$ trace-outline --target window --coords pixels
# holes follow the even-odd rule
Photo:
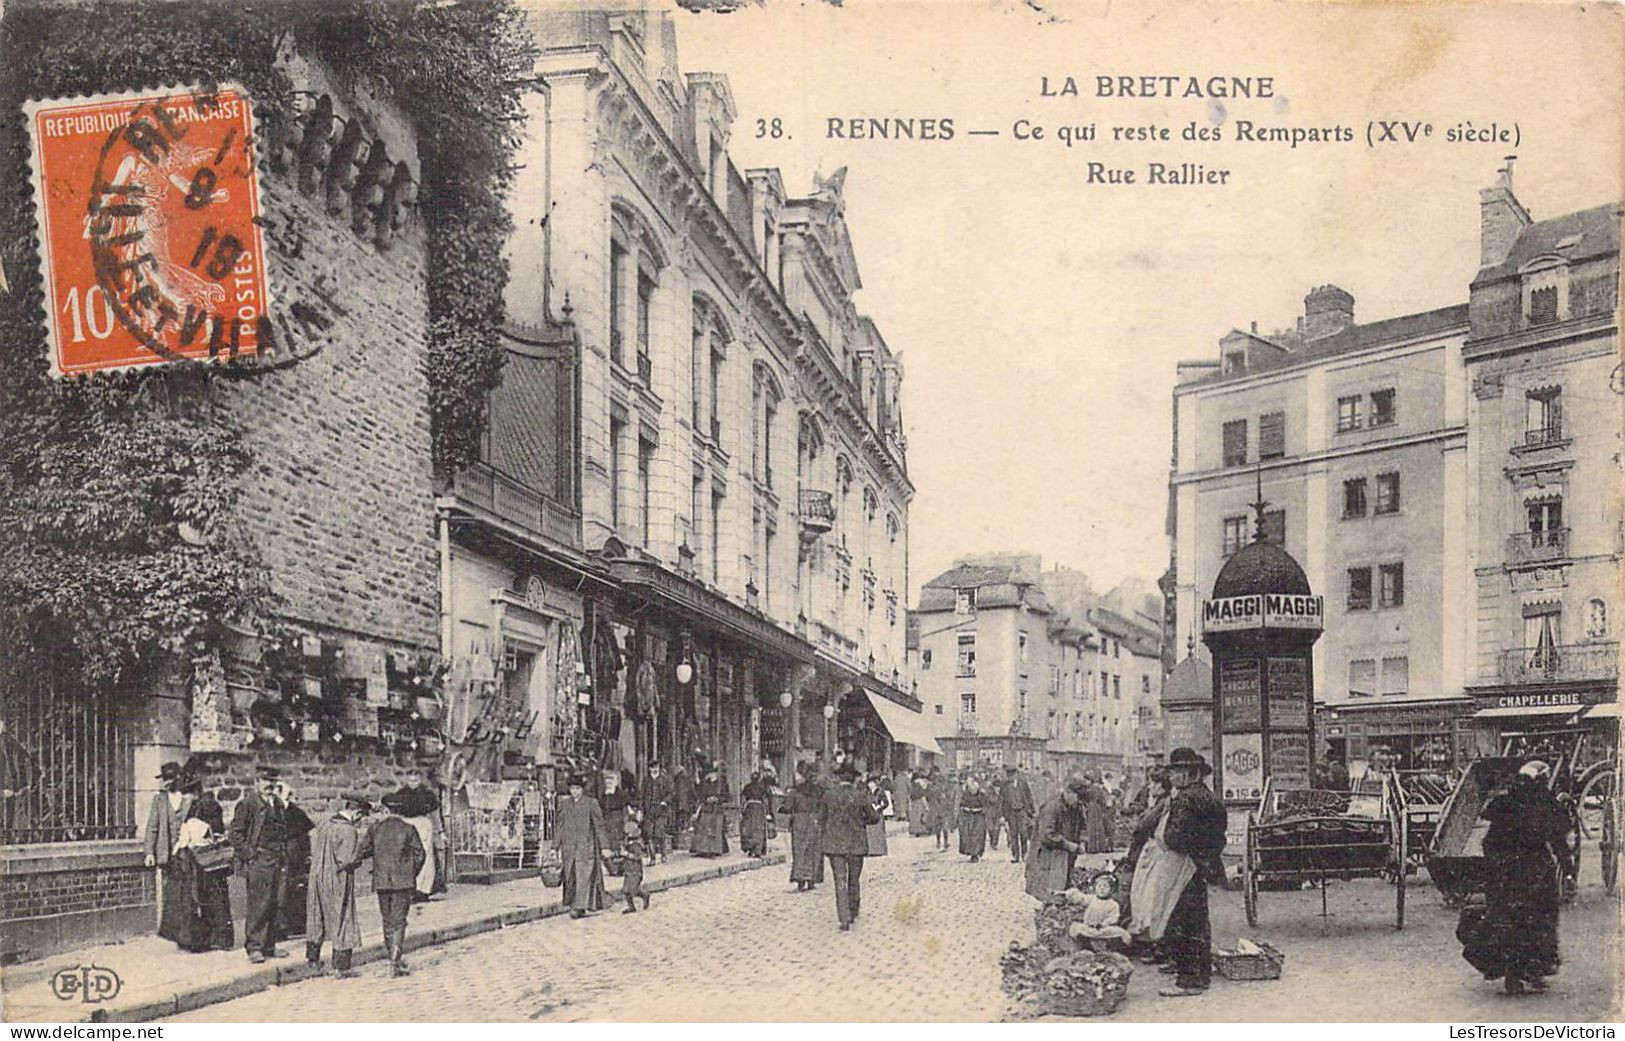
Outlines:
[[[703,401],[703,378],[706,362],[706,318],[704,310],[696,304],[693,311],[691,345],[691,422],[695,433],[702,433]]]
[[[637,473],[640,519],[641,543],[646,549],[652,542],[651,478],[651,471],[655,444],[640,437],[638,447]]]
[[[1365,478],[1348,479],[1343,482],[1343,517],[1347,519],[1364,517],[1367,512],[1367,482]]]
[[[1390,425],[1396,422],[1395,390],[1390,388],[1373,391],[1371,395],[1369,426],[1374,427]]]
[[[612,241],[610,249],[610,273],[609,298],[610,320],[610,353],[612,361],[618,364],[624,364],[624,284],[627,250],[618,242]]]
[[[1113,697],[1119,700],[1121,699],[1121,675],[1115,675],[1112,677]]]
[[[1247,420],[1235,420],[1224,423],[1222,428],[1223,466],[1233,466],[1245,464],[1247,460]]]
[[[772,452],[774,423],[776,416],[776,401],[770,389],[764,410],[762,456],[764,482],[770,490],[774,485]]]
[[[960,633],[957,638],[957,650],[956,677],[967,678],[976,676],[976,635],[972,633]]]
[[[1561,388],[1550,387],[1528,392],[1526,400],[1526,429],[1525,444],[1530,445],[1540,445],[1560,440],[1562,436],[1562,425]]]
[[[1551,671],[1557,668],[1562,641],[1560,609],[1555,605],[1538,605],[1524,610],[1534,610],[1542,612],[1524,617],[1524,654],[1529,668]]]
[[[1100,673],[1100,687],[1099,696],[1104,699],[1109,691],[1109,674],[1104,669]]]
[[[713,488],[711,498],[710,549],[712,576],[712,583],[720,586],[720,572],[721,548],[720,531],[724,494]]]
[[[1019,631],[1017,635],[1018,650],[1019,674],[1023,676],[1027,675],[1028,653],[1028,633],[1025,631]]]
[[[974,716],[976,713],[976,695],[972,692],[964,692],[960,694],[961,714],[967,716]]]
[[[719,345],[713,341],[709,362],[709,399],[710,425],[709,436],[714,440],[720,439],[721,422],[719,401],[722,378],[722,369],[724,358]]]
[[[1024,689],[1018,691],[1017,712],[1018,716],[1026,715],[1028,704],[1028,692]]]
[[[704,480],[702,475],[696,475],[692,478],[690,512],[694,544],[690,548],[697,556],[701,553],[704,543]]]
[[[1602,639],[1607,637],[1608,631],[1607,603],[1600,598],[1593,598],[1588,601],[1586,617],[1586,635],[1588,639]]]
[[[626,421],[612,419],[610,424],[609,455],[610,522],[618,537],[621,533],[622,514],[621,489],[622,472],[621,463],[621,449],[626,425]]]
[[[1348,664],[1348,690],[1350,697],[1370,697],[1376,692],[1376,659],[1367,659],[1351,659]]]
[[[943,705],[940,703],[936,703],[934,706],[935,710],[935,714],[939,716],[943,714]]]
[[[922,671],[928,671],[931,667],[933,657],[933,653],[931,649],[924,649],[921,653],[921,667]]]
[[[1370,567],[1349,568],[1347,574],[1348,580],[1347,607],[1348,611],[1369,610],[1372,603],[1372,572]]]
[[[1361,425],[1361,395],[1350,395],[1337,398],[1337,410],[1336,431],[1343,432],[1359,429]]]
[[[1408,656],[1396,656],[1394,657],[1384,657],[1381,662],[1381,694],[1386,695],[1405,695],[1408,691]]]
[[[655,288],[654,280],[648,273],[640,269],[638,276],[636,322],[638,369],[640,377],[646,381],[650,378],[651,371],[650,344],[650,315],[651,303]]]
[[[1530,324],[1543,324],[1558,321],[1558,291],[1556,285],[1531,290],[1530,294],[1528,319]]]
[[[1151,691],[1151,684],[1149,676],[1141,676],[1141,694],[1149,694]]]
[[[976,590],[972,588],[955,588],[955,614],[960,615],[968,615],[974,612],[976,607]]]
[[[1285,510],[1271,510],[1263,513],[1263,526],[1265,539],[1283,547],[1286,541],[1286,515]]]
[[[1112,640],[1112,656],[1115,658],[1121,658],[1121,644],[1119,640]]]
[[[1532,547],[1546,546],[1560,549],[1563,544],[1562,502],[1559,497],[1538,502],[1530,502],[1526,504],[1526,510],[1529,539]]]
[[[764,529],[762,571],[762,609],[771,615],[772,609],[772,564],[774,548],[775,534],[773,527],[769,526]]]
[[[1379,570],[1380,581],[1379,598],[1379,607],[1393,607],[1402,606],[1404,602],[1404,565],[1400,563],[1380,565]]]
[[[1229,557],[1241,549],[1246,543],[1246,516],[1232,516],[1223,519],[1223,533],[1222,556]]]
[[[1391,472],[1377,475],[1374,515],[1393,514],[1400,510],[1400,476],[1398,472]]]
[[[1269,459],[1280,458],[1285,455],[1284,421],[1284,413],[1278,411],[1259,416],[1259,459]]]

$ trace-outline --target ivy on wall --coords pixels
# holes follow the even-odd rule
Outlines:
[[[0,266],[0,524],[0,677],[26,674],[32,661],[71,660],[77,681],[95,685],[130,684],[158,663],[218,646],[230,625],[257,624],[271,608],[268,577],[253,548],[233,536],[229,518],[252,453],[210,391],[226,370],[193,362],[58,381],[48,376],[38,232],[27,176],[29,145],[20,106],[25,99],[237,81],[246,88],[266,129],[294,116],[292,86],[275,58],[286,43],[401,106],[417,126],[422,164],[420,206],[428,233],[431,340],[426,360],[435,464],[444,473],[476,457],[490,392],[500,378],[505,266],[501,250],[512,226],[505,207],[535,53],[521,14],[506,0],[440,4],[370,0],[228,5],[145,0],[10,8],[0,27]],[[230,374],[262,379],[288,378],[271,368]]]

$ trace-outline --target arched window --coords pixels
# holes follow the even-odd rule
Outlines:
[[[850,535],[854,522],[851,499],[852,470],[849,460],[843,455],[838,455],[836,461],[836,495],[838,503],[837,514],[837,522],[840,528],[840,541],[842,548],[850,550]]]
[[[770,489],[774,487],[773,457],[772,450],[777,416],[783,397],[782,387],[769,367],[758,360],[753,367],[753,454],[754,470],[758,480]]]
[[[608,268],[609,353],[615,364],[628,365],[630,349],[635,350],[636,372],[646,384],[652,373],[652,351],[650,343],[651,314],[661,272],[665,266],[665,258],[649,225],[635,209],[620,200],[612,204]]]
[[[693,297],[691,332],[691,384],[692,406],[691,419],[696,435],[716,441],[720,440],[722,408],[720,402],[727,345],[732,337],[718,307],[707,297],[697,294]]]

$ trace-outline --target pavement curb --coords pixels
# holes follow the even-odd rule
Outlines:
[[[268,989],[321,976],[323,971],[301,960],[284,966],[260,967],[229,980],[217,981],[80,1018],[79,1022],[108,1022],[129,1023],[150,1021],[245,997]],[[464,921],[408,934],[404,949],[411,953],[489,932],[564,915],[569,909],[557,899],[541,905],[506,909]],[[647,887],[651,894],[786,863],[788,858],[784,852],[776,852],[759,859],[704,867],[670,878],[650,882]],[[381,942],[356,949],[352,964],[359,966],[382,960],[387,955]]]

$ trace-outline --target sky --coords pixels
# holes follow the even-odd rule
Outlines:
[[[1464,302],[1478,262],[1478,193],[1514,151],[1516,194],[1537,219],[1622,199],[1625,19],[1619,7],[1091,3],[855,3],[843,6],[774,4],[727,13],[677,13],[681,68],[727,74],[738,111],[729,153],[739,168],[779,167],[792,196],[809,192],[814,172],[847,167],[846,212],[864,285],[857,298],[905,365],[903,404],[909,447],[911,594],[964,553],[1022,550],[1088,572],[1101,592],[1130,575],[1152,583],[1168,565],[1165,517],[1175,362],[1216,356],[1219,336],[1256,320],[1262,332],[1294,323],[1308,289],[1330,281],[1354,294],[1357,322]],[[1096,98],[1096,76],[1213,77],[1271,77],[1271,98]],[[829,118],[953,118],[953,141],[831,140]],[[1350,127],[1355,141],[1299,144],[1234,140],[1242,120],[1269,127]],[[1224,185],[1145,184],[1149,162],[1230,170]],[[1516,127],[1517,144],[1446,141],[1449,128]],[[1418,142],[1366,144],[1368,120],[1406,121]],[[1111,142],[1111,127],[1168,127],[1171,142]],[[1089,162],[1136,171],[1136,184],[1089,184]],[[1095,125],[1097,140],[1068,147],[1056,140],[1062,127]],[[1014,140],[1014,122],[1024,118],[1046,128],[1044,140]],[[1217,129],[1221,141],[1183,142],[1185,127]],[[777,118],[786,136],[756,136],[757,121]],[[1070,75],[1079,95],[1060,95]]]

